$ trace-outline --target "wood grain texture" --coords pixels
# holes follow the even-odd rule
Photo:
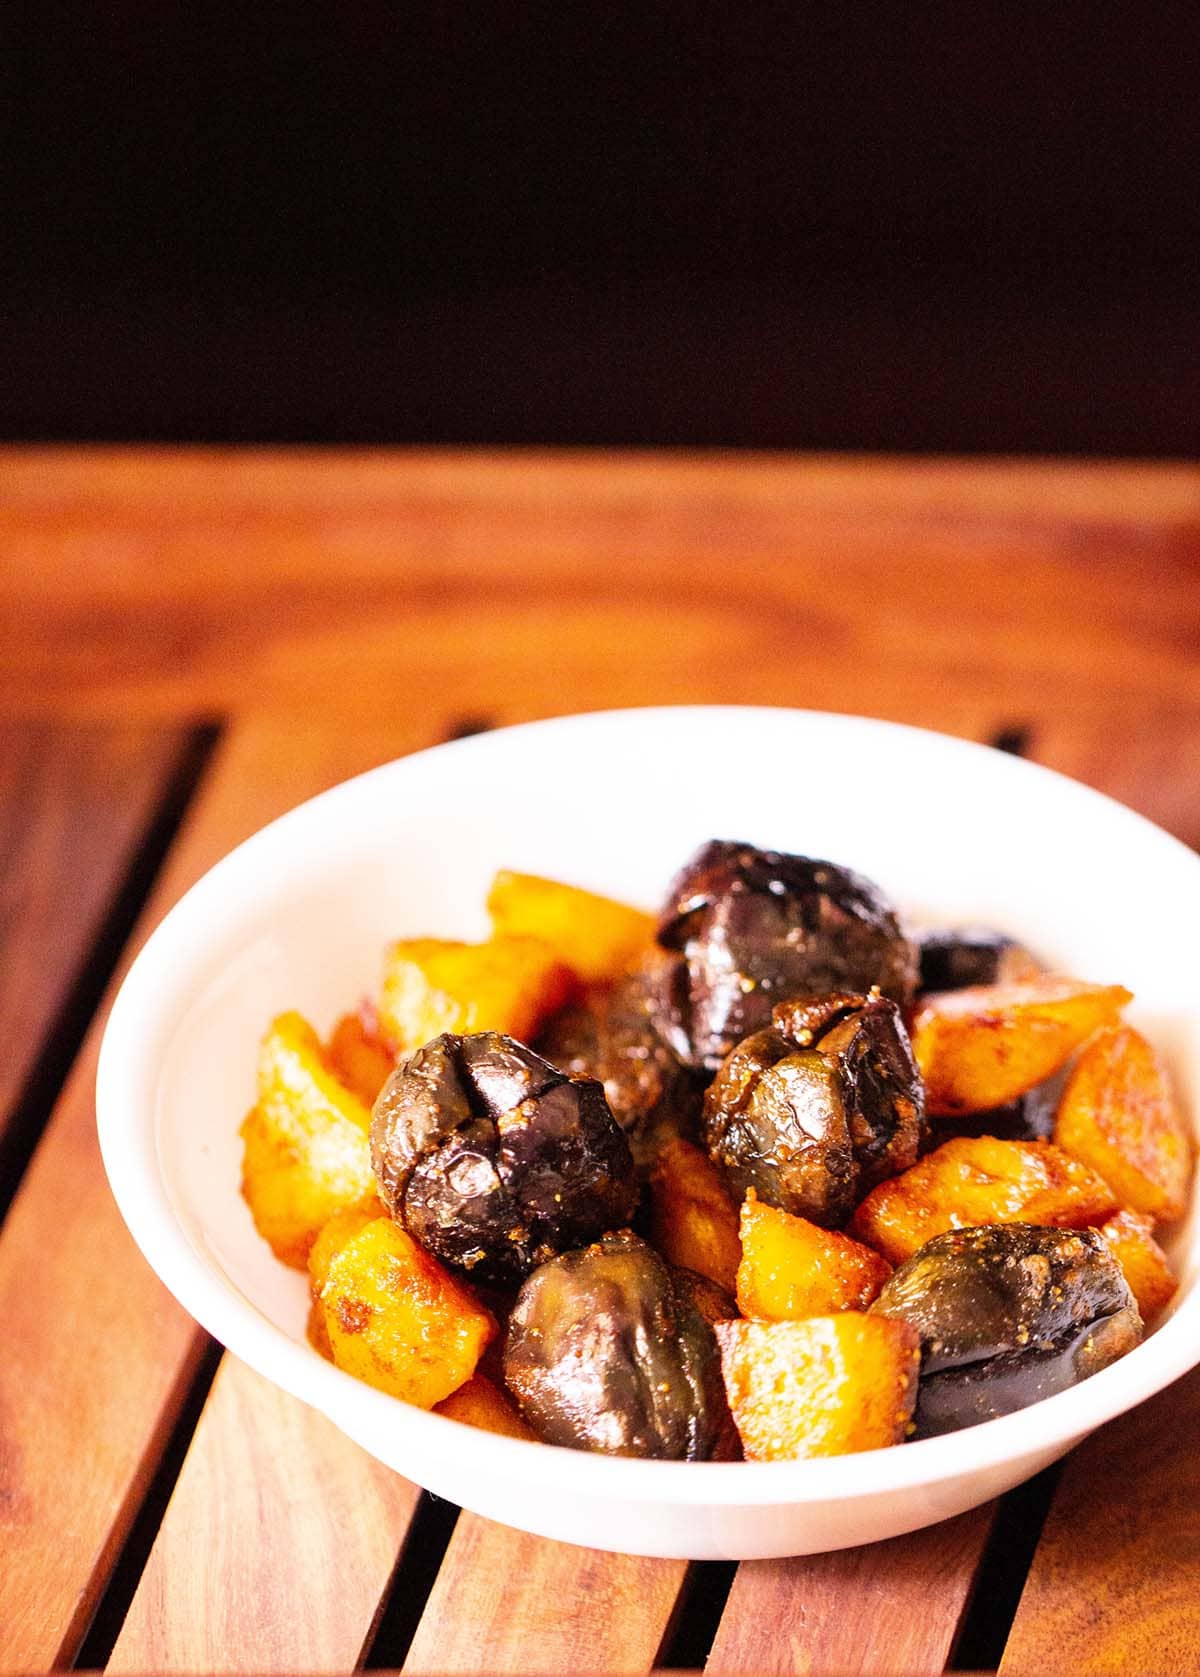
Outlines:
[[[687,1572],[686,1563],[604,1553],[536,1538],[465,1513],[459,1519],[403,1668],[406,1673],[531,1672],[645,1673],[653,1667],[668,1630]]]
[[[879,1544],[812,1557],[743,1563],[738,1569],[705,1671],[709,1673],[815,1674],[836,1673],[845,1677],[883,1677],[902,1672],[911,1677],[941,1673],[947,1663],[992,1523],[991,1504],[935,1526]]]
[[[101,1168],[94,1123],[94,1076],[105,1001],[0,1233],[0,1319],[5,1325],[0,1383],[0,1669],[32,1672],[71,1659],[151,1476],[204,1342],[199,1330],[167,1294],[137,1252],[121,1221]],[[429,740],[428,730],[398,725],[370,732],[307,734],[300,721],[290,727],[243,728],[221,750],[133,940],[134,949],[186,887],[236,842],[277,813],[334,780]]]
[[[1193,1374],[1091,1437],[1068,1460],[1034,1559],[1002,1663],[1004,1677],[1039,1677],[1043,1674],[1191,1672],[1200,1667],[1200,1456],[1192,1444],[1200,1427],[1200,1374]]]
[[[226,1354],[205,1408],[202,1433],[187,1457],[145,1572],[107,1666],[108,1672],[333,1672],[354,1670],[363,1654],[420,1493],[416,1488],[369,1457],[324,1418]]]
[[[1108,742],[1114,757],[1173,718],[1200,719],[1200,471],[1190,468],[708,456],[8,450],[0,456],[0,708],[144,715],[319,705],[359,719],[398,709],[483,710],[505,720],[614,705],[711,700],[807,705],[891,717],[981,738],[1001,720],[1062,720]]]
[[[184,731],[176,727],[62,725],[49,721],[0,721],[0,935],[3,951],[0,984],[0,1138],[24,1090],[50,1030],[101,929],[106,914],[151,821],[185,743]]]

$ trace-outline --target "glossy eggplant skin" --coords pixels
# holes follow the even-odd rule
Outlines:
[[[627,1222],[636,1199],[632,1156],[597,1081],[570,1078],[513,1038],[492,1032],[466,1036],[444,1033],[406,1059],[393,1074],[374,1105],[370,1149],[380,1196],[390,1213],[437,1258],[483,1282],[502,1286],[516,1283],[538,1263]]]
[[[704,1097],[702,1129],[708,1151],[739,1201],[751,1187],[762,1201],[831,1229],[842,1226],[860,1199],[877,1183],[908,1168],[917,1160],[926,1132],[922,1084],[897,1004],[882,996],[840,992],[782,1003],[773,1011],[773,1025],[742,1042],[728,1057]]]
[[[922,1363],[915,1423],[916,1437],[935,1436],[1009,1413],[1080,1382],[1133,1348],[1142,1339],[1142,1319],[1119,1266],[1095,1232],[1007,1224],[952,1231],[935,1237],[894,1273],[870,1309],[876,1313],[908,1321],[921,1335]]]
[[[698,1116],[702,1086],[695,1074],[686,1070],[667,1046],[655,1022],[659,1014],[664,953],[656,952],[649,960],[608,988],[597,988],[581,1002],[554,1015],[537,1043],[538,1052],[573,1078],[586,1077],[600,1081],[611,1111],[627,1138],[639,1167],[646,1165],[653,1154],[656,1134],[666,1125],[690,1130]]]
[[[773,1005],[790,997],[842,990],[865,991],[876,985],[903,1006],[913,997],[917,974],[916,954],[888,901],[872,882],[834,863],[728,841],[710,841],[690,860],[672,882],[659,923],[658,942],[676,956],[665,976],[660,1019],[667,1041],[683,1064],[713,1073],[737,1043],[768,1025]]]
[[[626,1230],[540,1265],[523,1284],[509,1319],[504,1350],[504,1379],[528,1423],[549,1443],[615,1455],[691,1461],[712,1459],[728,1442],[730,1425],[715,1334],[693,1296],[690,1280],[671,1271],[648,1244]]]
[[[921,933],[918,939],[920,992],[939,992],[1018,981],[1032,976],[1043,969],[1026,947],[1007,935],[987,927],[970,926],[957,928],[935,928]]]

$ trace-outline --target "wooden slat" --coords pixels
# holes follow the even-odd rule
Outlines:
[[[542,1540],[465,1513],[460,1517],[404,1665],[405,1673],[528,1672],[644,1673],[652,1668],[667,1633],[686,1574],[686,1563],[610,1554]]]
[[[949,1657],[991,1525],[993,1504],[933,1527],[880,1544],[800,1559],[743,1563],[737,1573],[706,1668],[707,1673],[840,1673],[877,1677],[900,1672],[912,1677],[941,1673]]]
[[[0,723],[0,939],[3,949],[0,988],[0,1141],[71,989],[92,949],[108,910],[183,751],[188,736],[180,727],[78,726],[11,719]]]
[[[10,451],[0,456],[0,609],[0,699],[56,711],[104,706],[127,715],[312,704],[371,718],[382,698],[493,712],[509,719],[618,704],[731,700],[808,705],[893,717],[977,736],[1011,709],[1085,722],[1118,751],[1158,709],[1200,715],[1200,589],[1180,587],[1200,555],[1200,473],[1185,468],[602,455],[71,453]]]
[[[96,1055],[107,1005],[99,1014],[0,1234],[0,1320],[4,1325],[0,1390],[0,1668],[30,1672],[69,1660],[80,1640],[129,1524],[146,1489],[204,1342],[199,1331],[169,1297],[132,1245],[107,1187],[96,1144],[93,1097]],[[429,739],[426,731],[396,727],[369,734],[307,736],[299,725],[289,729],[245,727],[223,748],[133,940],[135,947],[187,885],[250,830],[329,781]]]
[[[416,1488],[369,1457],[324,1418],[226,1355],[208,1400],[197,1445],[190,1451],[145,1572],[106,1669],[110,1672],[332,1672],[353,1670],[360,1660],[420,1493]]]
[[[1001,1666],[1004,1677],[1039,1677],[1045,1673],[1187,1673],[1200,1669],[1200,1456],[1193,1444],[1200,1426],[1200,1375],[1195,1373],[1092,1437],[1068,1461],[1035,1556]]]

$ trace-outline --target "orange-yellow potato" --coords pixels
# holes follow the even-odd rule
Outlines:
[[[1136,1212],[1125,1210],[1101,1223],[1096,1230],[1117,1260],[1133,1293],[1144,1321],[1148,1322],[1168,1304],[1175,1294],[1178,1285],[1165,1254],[1154,1238],[1152,1220]]]
[[[919,1336],[910,1323],[846,1311],[837,1315],[782,1322],[735,1321],[716,1325],[727,1397],[747,1460],[776,1461],[842,1454],[889,1446],[905,1438],[915,1403],[919,1362]]]
[[[1055,1073],[1095,1029],[1113,1023],[1132,995],[1121,986],[1101,986],[1047,976],[1024,982],[972,988],[927,996],[917,1008],[911,1035],[914,1055],[925,1083],[927,1111],[932,1115],[949,1116],[988,1110],[1005,1105]]]
[[[800,1217],[760,1203],[751,1190],[739,1215],[742,1253],[736,1276],[736,1299],[743,1316],[765,1320],[797,1320],[851,1310],[865,1311],[892,1272],[891,1265],[872,1249],[836,1231],[825,1230]]]
[[[327,1068],[316,1033],[297,1013],[287,1013],[276,1019],[264,1039],[259,1055],[258,1101],[241,1126],[243,1145],[242,1191],[259,1232],[282,1261],[302,1269],[317,1234],[335,1213],[363,1200],[374,1191],[368,1144],[369,1111]]]
[[[564,1004],[577,982],[551,946],[538,938],[503,935],[478,945],[427,938],[400,941],[389,949],[379,1010],[381,1027],[401,1052],[411,1052],[443,1032],[469,1033],[496,1030],[526,1042],[534,1037],[544,1019]]]
[[[319,1296],[333,1360],[339,1367],[378,1388],[422,1408],[432,1408],[469,1380],[483,1351],[497,1329],[493,1319],[468,1290],[393,1221],[383,1217],[366,1224],[334,1253]]]
[[[337,1021],[325,1051],[327,1062],[334,1073],[368,1108],[372,1107],[379,1093],[395,1066],[394,1054],[385,1042],[369,1029],[359,1012],[343,1016]]]
[[[715,1166],[701,1148],[677,1136],[670,1137],[656,1155],[651,1172],[651,1242],[671,1265],[691,1269],[733,1293],[741,1254],[738,1213]]]
[[[1054,1142],[1104,1176],[1122,1204],[1160,1221],[1173,1221],[1185,1211],[1191,1172],[1192,1146],[1165,1069],[1152,1045],[1129,1025],[1104,1028],[1085,1046],[1063,1092],[1055,1121]]]
[[[902,1263],[933,1237],[951,1229],[1015,1222],[1074,1228],[1096,1225],[1118,1208],[1114,1194],[1095,1172],[1050,1143],[1001,1140],[990,1137],[959,1137],[946,1142],[907,1171],[878,1185],[859,1205],[848,1228],[854,1236],[872,1246],[894,1265]]]
[[[603,983],[616,977],[653,941],[655,922],[651,916],[612,899],[549,879],[505,870],[496,874],[486,901],[495,933],[535,936],[550,945],[562,961],[587,983]]]
[[[364,1200],[335,1214],[321,1229],[309,1250],[307,1264],[311,1291],[315,1298],[320,1292],[328,1276],[329,1268],[338,1251],[368,1223],[387,1216],[386,1210],[375,1195],[371,1194]]]
[[[498,1387],[484,1375],[476,1374],[454,1393],[436,1406],[438,1413],[467,1425],[501,1435],[527,1440],[536,1440],[537,1436]]]

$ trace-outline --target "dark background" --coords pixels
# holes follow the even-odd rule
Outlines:
[[[1199,453],[1200,7],[1144,4],[676,5],[564,0],[551,4],[277,6],[9,3],[3,18],[2,278],[6,323],[0,378],[0,432],[5,438],[745,445],[882,449]]]

